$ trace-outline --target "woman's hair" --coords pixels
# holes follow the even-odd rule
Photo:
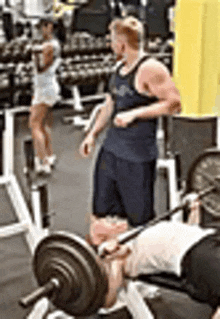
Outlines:
[[[116,33],[117,34],[126,36],[128,44],[134,49],[137,50],[139,49],[144,40],[144,27],[142,23],[136,18],[132,16],[127,16],[129,17],[115,19],[110,23],[109,28],[110,31],[115,31]]]

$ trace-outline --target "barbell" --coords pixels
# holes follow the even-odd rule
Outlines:
[[[108,282],[107,275],[101,265],[97,260],[98,256],[89,244],[77,235],[64,232],[55,232],[43,239],[38,245],[35,252],[33,260],[33,270],[38,283],[40,287],[30,294],[19,301],[19,304],[24,307],[28,307],[32,305],[42,297],[48,297],[55,306],[72,316],[88,316],[97,312],[99,308],[104,307],[105,297],[108,290]],[[210,171],[206,170],[198,169],[205,159],[215,156],[215,160],[219,162],[220,156],[220,151],[216,150],[212,150],[204,153],[193,164],[188,175],[188,188],[192,191],[197,191],[197,196],[201,201],[213,195],[220,196],[220,185],[218,176],[213,176]],[[169,217],[188,206],[189,203],[186,200],[183,204],[170,211],[165,213],[151,221],[146,225],[142,225],[138,227],[117,236],[119,244],[123,244],[134,238],[144,230]],[[199,190],[195,183],[198,172],[204,178],[206,187]],[[100,258],[104,258],[106,253],[105,247],[106,243],[102,243],[98,248],[98,254]],[[191,183],[189,179],[190,175],[192,178]],[[204,184],[200,183],[200,187]]]

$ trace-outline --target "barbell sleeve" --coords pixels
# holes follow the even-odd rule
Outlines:
[[[55,278],[51,278],[46,284],[38,288],[28,295],[24,297],[19,300],[19,306],[20,304],[23,308],[27,308],[35,304],[35,302],[39,301],[42,297],[46,297],[50,295],[55,291],[59,289],[60,285],[58,280]]]

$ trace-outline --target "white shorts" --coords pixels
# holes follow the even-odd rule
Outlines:
[[[59,88],[58,84],[56,85],[48,85],[45,87],[38,87],[34,89],[34,96],[32,100],[32,105],[40,104],[42,103],[46,104],[50,107],[54,107],[53,106],[60,98],[58,92],[59,94]]]

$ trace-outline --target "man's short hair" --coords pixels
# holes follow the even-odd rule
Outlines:
[[[140,44],[142,44],[144,40],[144,27],[142,23],[136,18],[132,16],[127,16],[129,17],[115,19],[111,22],[109,26],[109,30],[112,31],[114,30],[117,34],[126,36],[128,43],[133,49],[137,50],[140,48]]]

